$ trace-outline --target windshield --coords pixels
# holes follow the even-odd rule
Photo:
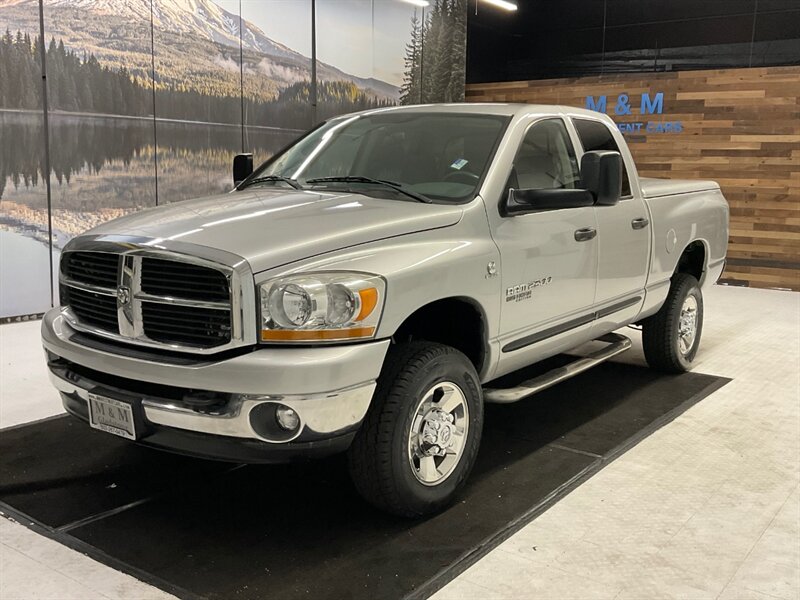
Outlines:
[[[497,144],[509,121],[508,117],[475,114],[407,112],[390,110],[373,114],[338,118],[330,121],[310,133],[263,165],[243,185],[288,185],[293,182],[307,188],[329,187],[354,189],[361,193],[410,199],[421,196],[428,200],[455,202],[471,199],[484,175]],[[318,181],[322,178],[343,178],[338,181]]]

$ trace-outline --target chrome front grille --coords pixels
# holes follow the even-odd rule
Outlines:
[[[230,293],[227,277],[222,272],[205,267],[163,259],[146,257],[142,259],[141,282],[141,290],[149,294],[167,296],[177,296],[188,299],[228,302]]]
[[[119,262],[119,254],[99,252],[70,252],[63,256],[61,262],[61,274],[65,277],[88,285],[99,286],[115,290],[117,285]]]
[[[89,250],[63,250],[61,261],[60,293],[64,314],[76,329],[137,344],[200,352],[217,350],[244,342],[242,331],[242,299],[241,278],[234,267],[187,255],[178,255],[148,248],[124,249],[116,252]]]
[[[116,296],[108,295],[62,284],[60,290],[61,303],[70,307],[75,316],[83,322],[111,333],[119,333]]]
[[[218,346],[230,341],[231,329],[230,311],[188,306],[142,302],[142,317],[144,333],[149,339],[166,343],[177,343],[190,346]]]

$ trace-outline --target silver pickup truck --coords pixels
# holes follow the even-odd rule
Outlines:
[[[627,349],[631,340],[613,331],[629,324],[641,324],[646,359],[653,368],[676,373],[689,368],[698,350],[703,320],[702,288],[717,281],[725,263],[729,208],[715,182],[641,179],[624,140],[608,116],[568,107],[500,104],[466,104],[386,108],[344,116],[325,122],[254,170],[250,154],[235,157],[233,191],[228,194],[163,206],[117,219],[69,242],[60,261],[60,306],[45,315],[41,332],[50,371],[67,411],[98,429],[165,450],[231,461],[274,462],[346,451],[354,484],[366,499],[387,511],[411,517],[445,507],[465,481],[478,453],[485,403],[518,401]],[[591,345],[570,364],[508,389],[492,384],[498,378],[542,359]]]

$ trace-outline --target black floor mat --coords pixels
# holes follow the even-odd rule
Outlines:
[[[263,599],[324,598],[394,598],[429,595],[608,462],[725,383],[726,379],[692,373],[669,377],[638,367],[607,363],[518,404],[487,406],[484,436],[476,467],[458,502],[442,514],[417,523],[389,517],[369,507],[353,491],[341,456],[313,463],[273,466],[235,466],[171,455],[136,446],[64,416],[4,431],[0,437],[0,497],[6,513],[45,534],[182,597]]]

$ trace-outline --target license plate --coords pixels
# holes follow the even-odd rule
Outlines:
[[[89,393],[89,411],[91,427],[132,440],[136,440],[136,435],[133,414],[133,407],[129,404],[121,401],[91,393]]]

